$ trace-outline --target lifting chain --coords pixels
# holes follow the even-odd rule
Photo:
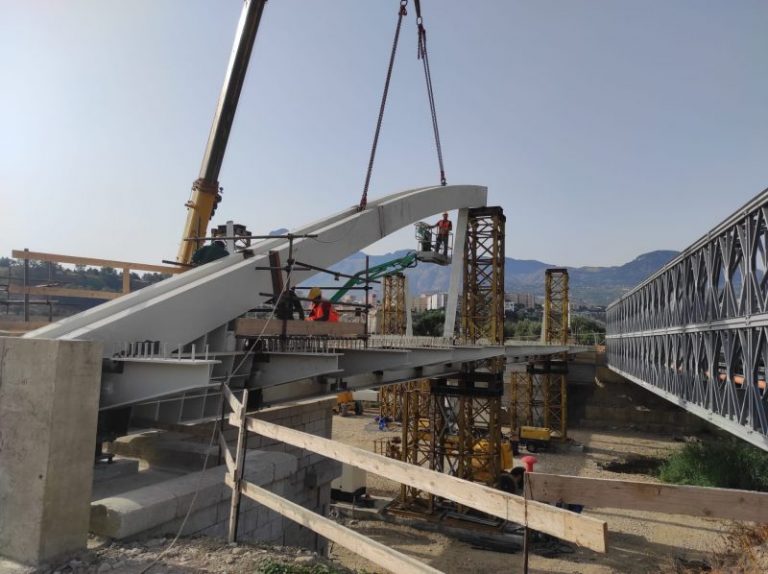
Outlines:
[[[364,185],[363,193],[357,211],[362,211],[366,209],[368,192],[380,133],[395,59],[401,30],[403,17],[407,15],[407,9],[408,0],[400,0],[397,24],[394,38],[378,117]],[[417,57],[423,62],[427,92],[440,171],[440,181],[443,186],[447,184],[445,173],[432,81],[427,49],[426,32],[421,14],[420,0],[414,0],[418,32],[418,46]]]
[[[408,0],[401,0],[400,5],[396,29],[383,92],[379,113],[372,146],[363,192],[358,209],[358,211],[364,211],[367,205],[367,198],[378,141],[388,94],[389,87],[399,40],[403,17],[408,14],[406,8]]]
[[[433,88],[427,48],[426,33],[421,12],[420,0],[414,0],[416,14],[418,33],[418,51],[417,55],[418,59],[422,60],[433,127],[435,142],[439,165],[441,186],[445,186],[447,183],[446,179],[441,145],[438,124]]]

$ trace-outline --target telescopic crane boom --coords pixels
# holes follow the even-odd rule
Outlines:
[[[207,226],[221,197],[218,179],[241,91],[266,0],[244,0],[243,6],[235,37],[233,48],[211,128],[198,179],[193,183],[191,199],[187,203],[187,217],[176,261],[183,264],[189,264],[194,253],[201,245],[201,240],[196,238],[205,237]]]

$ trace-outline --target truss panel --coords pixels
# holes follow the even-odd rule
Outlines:
[[[469,210],[468,224],[464,257],[464,286],[462,298],[461,318],[462,334],[467,340],[477,341],[482,339],[503,345],[504,335],[504,272],[505,250],[505,217],[501,207],[487,207]]]
[[[766,366],[768,358],[768,195],[767,189],[699,240],[645,281],[607,308],[607,357],[609,368],[762,449],[768,450],[768,390],[766,386]]]
[[[544,317],[544,343],[549,344],[559,344],[566,345],[568,341],[569,311],[569,278],[567,269],[561,268],[553,268],[545,270],[545,294]]]
[[[405,335],[407,327],[406,300],[406,295],[407,283],[405,275],[401,273],[395,273],[384,277],[382,287],[382,302],[380,310],[381,316],[381,334],[388,335]]]

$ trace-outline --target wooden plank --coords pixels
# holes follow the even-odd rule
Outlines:
[[[239,419],[240,413],[241,408],[242,410],[242,404],[236,397],[232,392],[228,385],[224,384],[222,387],[223,391],[223,395],[225,399],[228,403],[232,412],[236,414]]]
[[[532,492],[531,498],[538,501],[571,503],[594,507],[627,509],[733,520],[763,522],[768,521],[768,493],[730,489],[658,484],[641,482],[556,475],[541,473],[530,473],[528,477]]]
[[[27,259],[39,261],[55,262],[98,267],[111,267],[117,269],[122,269],[127,268],[135,270],[140,270],[166,274],[173,274],[183,272],[184,268],[113,260],[57,254],[19,250],[12,250],[12,257],[19,259]]]
[[[224,456],[225,463],[228,471],[231,473],[235,472],[236,465],[222,432],[218,432],[218,436],[219,446]]]
[[[248,417],[246,423],[248,430],[273,439],[317,453],[390,479],[452,500],[458,503],[503,519],[525,524],[526,520],[531,528],[603,553],[607,551],[607,530],[605,522],[589,517],[583,516],[536,501],[527,501],[522,497],[379,455],[334,441],[264,421]],[[237,427],[241,423],[236,416],[229,416],[229,423]]]
[[[123,293],[82,289],[73,289],[57,287],[27,287],[26,289],[21,285],[10,284],[8,287],[8,292],[14,294],[22,294],[27,293],[33,295],[64,297],[73,297],[93,299],[109,300],[117,298],[123,295]]]
[[[361,323],[333,322],[310,321],[288,320],[286,324],[286,334],[290,336],[337,336],[344,337],[361,336],[365,334],[365,325]],[[238,337],[257,337],[263,335],[273,336],[282,334],[283,321],[276,319],[269,320],[261,319],[246,318],[235,320],[235,332]]]
[[[126,267],[127,268],[123,268],[122,275],[122,292],[125,294],[130,292],[130,269]]]
[[[243,477],[243,473],[246,451],[246,445],[245,443],[247,436],[245,421],[246,411],[241,407],[238,418],[238,435],[234,466],[232,473],[229,477],[232,483],[233,489],[230,508],[230,517],[228,531],[228,542],[232,543],[236,541],[240,506],[240,498],[241,492],[240,487]],[[243,396],[243,405],[247,404],[248,394],[249,390],[245,389]]]
[[[397,574],[440,574],[440,571],[418,560],[386,546],[279,496],[250,482],[242,481],[240,488],[243,495],[299,524],[371,561],[380,567]]]

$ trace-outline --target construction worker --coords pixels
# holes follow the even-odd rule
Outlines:
[[[196,266],[202,265],[229,255],[224,242],[220,240],[216,240],[209,244],[199,249],[192,255],[191,263]]]
[[[308,298],[312,300],[312,306],[306,321],[318,321],[339,322],[339,316],[330,302],[322,299],[322,293],[321,289],[317,287],[312,287],[309,293]]]
[[[276,305],[275,306],[275,317],[281,320],[294,320],[294,313],[298,313],[299,320],[305,320],[305,313],[301,303],[301,301],[295,291],[296,287],[291,287],[290,290],[284,293],[280,296]],[[274,302],[274,297],[267,302],[270,303]]]
[[[443,249],[443,253],[447,258],[448,252],[448,243],[451,231],[452,231],[452,222],[448,219],[449,215],[447,212],[444,212],[441,220],[429,227],[433,228],[437,228],[437,238],[435,246],[435,252],[439,253],[441,245]]]

